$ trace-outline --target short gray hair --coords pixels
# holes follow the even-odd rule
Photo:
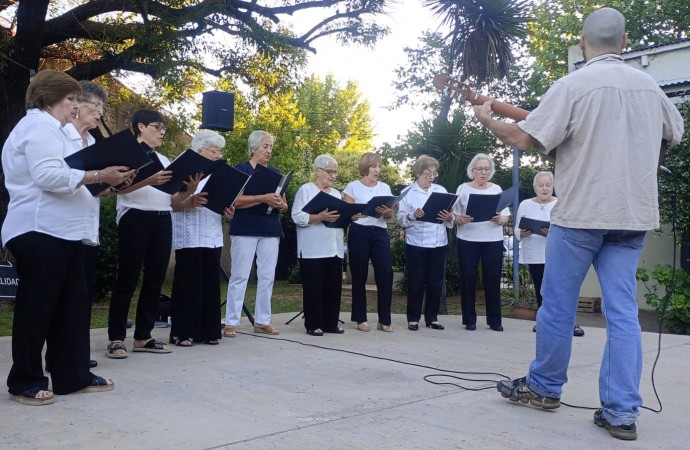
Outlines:
[[[420,155],[412,166],[412,169],[416,176],[421,176],[426,169],[433,166],[438,170],[440,169],[440,164],[437,159],[425,154]]]
[[[600,50],[610,50],[620,54],[621,48],[621,44],[625,34],[625,17],[617,10],[613,8],[605,7],[592,12],[584,21],[582,33],[587,43],[593,48]]]
[[[269,138],[271,139],[271,143],[274,143],[275,139],[271,134],[265,131],[261,130],[256,130],[249,135],[248,140],[248,153],[249,157],[253,157],[253,150],[259,147],[264,139]]]
[[[490,171],[488,179],[491,179],[495,173],[495,164],[492,158],[488,154],[482,153],[477,153],[472,159],[468,165],[466,172],[469,179],[474,180],[474,175],[473,170],[476,166],[479,160],[487,160],[490,165]]]
[[[331,155],[323,154],[316,157],[314,163],[314,170],[322,169],[326,169],[330,165],[337,167],[338,165],[337,161]]]
[[[79,83],[82,89],[82,93],[77,96],[77,102],[85,102],[89,101],[92,97],[96,97],[102,101],[104,105],[108,102],[108,93],[103,87],[98,84],[85,80],[81,80]]]
[[[552,172],[550,171],[540,171],[534,176],[533,183],[533,187],[536,187],[538,178],[545,176],[550,178],[552,185],[553,185],[554,180],[554,176]]]
[[[209,147],[216,146],[222,149],[225,146],[226,142],[225,138],[216,132],[211,130],[206,129],[202,129],[197,131],[193,137],[191,143],[191,149],[198,152],[204,149],[208,149]]]

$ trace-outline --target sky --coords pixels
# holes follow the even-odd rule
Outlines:
[[[323,78],[331,72],[342,86],[349,80],[357,81],[364,98],[370,101],[372,119],[374,130],[374,145],[378,148],[383,142],[395,143],[397,135],[405,135],[413,123],[422,120],[418,113],[407,106],[391,112],[385,108],[392,104],[398,96],[392,84],[395,78],[394,68],[407,62],[403,51],[404,47],[416,47],[423,30],[436,28],[438,23],[429,10],[422,7],[420,0],[403,0],[394,6],[389,17],[382,18],[379,23],[389,26],[391,30],[390,34],[378,42],[372,50],[361,46],[343,47],[333,39],[323,38],[314,42],[317,53],[310,56],[307,73],[315,73]]]

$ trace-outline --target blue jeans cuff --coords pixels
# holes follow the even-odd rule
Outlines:
[[[529,372],[526,377],[526,383],[529,388],[536,393],[541,396],[558,399],[560,399],[560,395],[549,391],[539,386],[533,378]]]
[[[607,408],[602,408],[603,416],[611,425],[615,426],[626,425],[630,425],[635,423],[639,412],[632,413],[630,412],[617,412]]]

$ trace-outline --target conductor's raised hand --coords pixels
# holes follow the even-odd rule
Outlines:
[[[336,211],[329,211],[327,207],[326,209],[318,214],[319,221],[324,222],[334,222],[338,220],[340,216],[340,214]]]
[[[476,117],[481,123],[483,119],[491,118],[491,113],[492,109],[493,99],[489,99],[481,105],[477,105],[472,108]]]

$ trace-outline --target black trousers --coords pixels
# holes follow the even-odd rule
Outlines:
[[[529,264],[528,266],[530,274],[534,284],[535,289],[536,299],[538,307],[541,307],[542,303],[541,287],[544,273],[545,264]]]
[[[84,263],[84,245],[77,241],[69,241],[37,232],[28,232],[12,239],[6,244],[16,259],[16,267],[20,279],[16,297],[13,322],[12,348],[13,364],[7,380],[8,389],[11,394],[19,394],[30,388],[48,390],[48,379],[43,373],[42,348],[47,343],[47,351],[51,356],[51,375],[53,391],[60,395],[69,394],[86,386],[91,380],[89,369],[90,333],[90,302],[88,297]]]
[[[482,273],[482,280],[485,296],[487,325],[492,326],[501,326],[500,282],[503,260],[503,241],[477,242],[457,239],[457,245],[459,272],[459,283],[461,298],[462,324],[475,326],[477,318],[476,309],[476,287],[478,275],[478,266],[481,261]]]
[[[328,258],[319,258],[313,259],[299,258],[303,290],[303,308],[306,330],[320,329],[325,330],[335,330],[338,326],[341,298],[343,264],[341,258],[335,256]]]
[[[446,246],[433,248],[421,247],[405,244],[408,292],[407,299],[407,322],[419,322],[422,311],[422,305],[424,302],[424,315],[426,323],[437,321],[444,278]],[[426,301],[423,300],[426,292]]]
[[[215,340],[221,338],[220,281],[220,260],[222,248],[185,248],[174,251],[176,259],[174,279],[172,289],[172,319],[171,335],[181,338],[190,338],[196,341]]]
[[[118,227],[118,264],[117,275],[112,294],[108,322],[109,340],[124,340],[126,336],[126,324],[132,297],[136,288],[143,266],[143,278],[137,307],[134,336],[134,340],[147,340],[151,338],[151,334],[158,312],[158,306],[162,284],[164,282],[169,260],[172,242],[172,225],[170,212],[146,211],[131,209],[120,220]]]
[[[366,302],[367,300],[365,287],[368,274],[368,267],[370,258],[374,269],[375,280],[377,289],[377,303],[378,321],[382,324],[391,325],[391,309],[393,276],[390,240],[387,229],[375,226],[362,226],[354,223],[349,227],[348,236],[348,245],[349,261],[352,278],[352,307],[351,320],[357,323],[367,322]]]

